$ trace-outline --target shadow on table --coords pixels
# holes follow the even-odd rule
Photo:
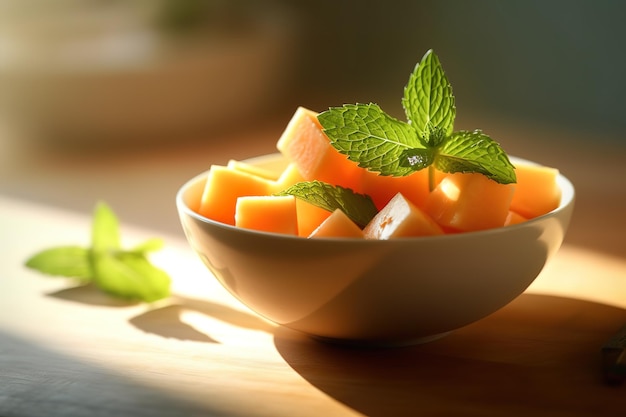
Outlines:
[[[162,307],[151,309],[131,319],[130,323],[139,329],[145,332],[159,335],[163,337],[176,339],[218,343],[215,339],[185,323],[181,319],[181,313],[191,311],[203,314],[240,328],[254,330],[258,330],[272,333],[276,327],[256,316],[246,312],[238,310],[228,306],[210,301],[194,299],[186,297],[177,296],[172,298],[173,303]]]
[[[218,342],[210,336],[196,329],[183,321],[181,317],[184,312],[194,311],[244,329],[257,330],[273,333],[275,327],[257,316],[214,302],[179,296],[172,296],[166,305],[149,306],[145,312],[133,317],[129,320],[132,325],[145,332],[161,336],[166,338],[213,343]],[[114,307],[127,307],[139,304],[138,302],[128,301],[109,296],[92,285],[84,285],[64,289],[48,294],[49,296],[64,300],[97,306]]]
[[[213,410],[205,404],[199,404],[189,399],[180,398],[153,385],[145,384],[138,380],[129,376],[130,371],[123,375],[96,363],[60,353],[43,345],[0,330],[0,416],[82,417],[87,416],[106,416],[110,415],[131,416],[167,417],[182,416],[217,415],[221,410]]]
[[[357,348],[325,344],[285,328],[275,330],[275,347],[291,367],[314,386],[330,396],[359,412],[369,416],[436,415],[592,415],[613,415],[625,406],[623,391],[603,385],[600,348],[626,321],[626,310],[589,302],[552,296],[524,294],[508,306],[487,318],[458,330],[443,338],[426,344],[396,349],[379,349]]]
[[[79,303],[97,306],[112,307],[126,307],[138,304],[138,302],[112,297],[101,291],[94,284],[85,284],[66,288],[47,294],[48,296],[67,301],[77,302]]]

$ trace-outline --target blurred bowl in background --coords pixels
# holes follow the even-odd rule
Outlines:
[[[98,8],[74,1],[72,7],[42,8],[0,17],[0,119],[22,136],[61,143],[110,143],[133,140],[180,139],[182,135],[229,124],[268,110],[286,90],[289,83],[292,27],[289,17],[280,10],[269,9],[264,12],[246,15],[247,20],[229,26],[223,25],[218,29],[173,34],[153,25],[147,7],[132,7],[119,2]]]

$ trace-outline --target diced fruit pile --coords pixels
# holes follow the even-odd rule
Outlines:
[[[317,113],[300,106],[277,143],[277,150],[288,160],[284,171],[276,173],[239,161],[230,161],[227,166],[214,165],[210,168],[198,210],[199,214],[213,220],[238,227],[310,238],[323,237],[347,237],[373,239],[387,239],[399,237],[436,235],[484,230],[519,223],[547,213],[558,207],[561,198],[560,189],[557,183],[558,170],[550,167],[520,164],[515,167],[517,182],[512,184],[501,184],[478,173],[435,173],[434,189],[430,190],[428,169],[423,169],[406,176],[384,176],[360,167],[332,146],[317,118]],[[329,210],[292,195],[276,195],[291,186],[305,181],[318,181],[348,189],[371,198],[376,211],[367,224],[359,225],[341,209]]]

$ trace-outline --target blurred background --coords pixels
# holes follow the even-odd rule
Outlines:
[[[103,141],[174,135],[216,127],[240,128],[233,120],[275,110],[284,116],[299,104],[321,109],[346,102],[375,101],[397,116],[403,116],[399,102],[408,75],[427,49],[434,48],[442,61],[455,90],[460,114],[499,115],[527,122],[565,126],[601,134],[619,135],[626,125],[621,99],[626,95],[626,58],[622,45],[626,37],[626,26],[622,24],[626,4],[619,1],[531,1],[519,2],[479,1],[392,0],[365,5],[362,1],[215,0],[2,0],[0,8],[0,114],[18,129],[36,135],[74,141],[96,136]]]
[[[586,1],[568,0],[509,2],[481,0],[387,0],[383,2],[320,0],[313,1],[261,0],[0,0],[0,194],[88,213],[97,199],[107,200],[125,221],[174,233],[180,232],[172,199],[183,181],[215,164],[275,151],[274,145],[297,106],[303,105],[319,111],[331,106],[357,102],[376,102],[395,117],[405,118],[400,103],[403,88],[413,67],[430,47],[437,51],[454,89],[457,106],[457,129],[483,128],[512,154],[556,166],[573,179],[581,194],[578,211],[592,210],[601,195],[608,206],[624,207],[623,170],[626,82],[626,56],[624,52],[626,3],[615,0]],[[588,224],[586,230],[598,230],[608,249],[625,252],[613,224]],[[589,240],[573,228],[572,239]],[[582,174],[580,166],[601,167]]]

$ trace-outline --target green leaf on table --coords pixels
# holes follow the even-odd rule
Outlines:
[[[140,300],[148,302],[154,301],[169,296],[170,277],[167,273],[151,264],[144,255],[131,252],[120,251],[116,253],[100,256],[94,258],[94,282],[102,290],[110,294],[121,298],[133,300]]]
[[[119,222],[115,214],[109,206],[102,202],[98,202],[94,210],[92,225],[92,250],[98,252],[114,250],[120,248],[120,237]]]
[[[26,266],[47,275],[58,276],[71,277],[84,282],[89,282],[92,278],[92,273],[89,249],[77,246],[61,246],[41,251],[29,258],[25,263]]]
[[[104,202],[99,202],[94,210],[91,228],[91,248],[75,246],[60,246],[44,250],[34,255],[25,262],[25,266],[48,275],[74,278],[83,283],[92,282],[100,289],[116,297],[151,302],[168,296],[170,291],[170,278],[168,274],[150,263],[146,254],[163,248],[163,240],[151,238],[129,250],[122,250],[119,222],[114,212]]]
[[[159,238],[151,238],[140,244],[134,247],[129,251],[134,253],[143,254],[160,250],[164,247],[164,241]]]
[[[376,207],[370,197],[366,195],[357,193],[350,189],[339,186],[335,186],[321,181],[308,181],[295,184],[275,195],[291,195],[302,200],[331,212],[340,209],[353,221],[361,228],[365,226],[376,215],[377,211]]]

